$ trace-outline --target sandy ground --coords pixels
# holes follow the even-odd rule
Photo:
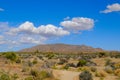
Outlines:
[[[79,76],[80,72],[69,71],[63,70],[53,70],[53,76],[58,79],[61,80],[79,80],[78,74]],[[107,75],[104,79],[105,80],[118,80],[117,77],[112,74],[110,75],[111,74]],[[100,77],[95,77],[95,75],[93,75],[93,80],[101,80]]]
[[[54,77],[59,79],[60,80],[78,80],[76,78],[80,73],[81,72],[76,72],[63,70],[53,70],[53,73]]]

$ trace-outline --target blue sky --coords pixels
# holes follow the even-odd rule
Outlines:
[[[98,47],[102,48],[106,50],[120,50],[120,21],[120,0],[102,0],[104,1],[98,0],[18,0],[14,0],[10,1],[6,0],[0,0],[0,51],[8,51],[19,50],[25,48],[26,48],[40,44],[63,43],[70,44],[83,45],[81,44],[92,46],[96,48]]]

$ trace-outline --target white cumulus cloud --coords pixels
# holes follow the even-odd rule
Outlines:
[[[99,12],[103,13],[107,13],[120,11],[120,4],[119,3],[115,3],[111,5],[107,5],[107,9],[106,9],[102,11]]]
[[[37,40],[39,39],[35,40],[35,38],[31,37],[21,37],[20,42],[20,43],[27,44],[33,43],[34,44],[41,44],[41,40]]]
[[[39,35],[45,37],[56,37],[59,36],[57,37],[62,36],[69,35],[69,32],[65,30],[62,29],[64,28],[53,26],[55,25],[50,24],[46,25],[42,25],[38,27],[35,27],[33,23],[26,21],[25,23],[21,24],[18,28],[14,28],[9,31],[8,34],[10,34],[15,35],[16,33],[16,35],[20,33],[28,34],[33,35]]]
[[[60,25],[62,26],[67,30],[74,31],[78,31],[89,30],[93,28],[94,26],[94,20],[90,18],[78,17],[74,17],[76,18],[72,18],[72,20],[69,20],[61,22]]]
[[[37,28],[36,32],[41,35],[44,36],[45,36],[49,37],[50,35],[50,37],[55,36],[57,36],[55,37],[59,36],[57,37],[62,36],[68,35],[71,34],[67,31],[62,29],[64,28],[54,26],[54,25],[49,24],[47,25],[42,25]]]

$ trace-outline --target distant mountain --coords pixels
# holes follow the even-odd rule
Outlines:
[[[98,52],[105,51],[100,48],[94,48],[89,46],[83,45],[76,45],[62,44],[43,44],[45,45],[40,45],[32,47],[33,48],[27,48],[19,51],[22,52],[34,52],[38,50],[40,52],[50,52],[63,53],[74,53],[87,52]]]

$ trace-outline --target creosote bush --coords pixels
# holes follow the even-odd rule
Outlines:
[[[108,73],[110,74],[114,72],[113,71],[112,67],[108,66],[107,67],[106,66],[104,70]]]
[[[78,64],[76,65],[79,66],[81,67],[86,65],[87,61],[83,59],[84,60],[79,60]]]
[[[65,65],[61,68],[67,70],[69,69],[69,65]]]
[[[4,73],[0,76],[0,80],[11,80],[9,75],[8,74],[4,74]]]
[[[111,60],[109,59],[104,60],[106,61],[105,64],[105,66],[109,66],[111,64]]]
[[[6,58],[12,61],[16,61],[18,57],[16,53],[12,52],[7,52],[4,54]]]
[[[37,64],[38,62],[37,58],[35,58],[32,62],[33,64]]]
[[[2,71],[0,71],[0,80],[17,80],[19,77],[17,73],[13,74],[9,74],[9,72],[5,72],[4,70]]]
[[[96,72],[97,70],[97,68],[93,67],[90,68],[92,72]]]
[[[79,76],[79,80],[93,80],[93,78],[92,73],[91,73],[88,71],[83,71]]]
[[[33,76],[34,80],[42,80],[46,78],[49,78],[50,76],[50,74],[46,71],[41,71],[33,70],[33,68],[30,72],[31,75]]]

